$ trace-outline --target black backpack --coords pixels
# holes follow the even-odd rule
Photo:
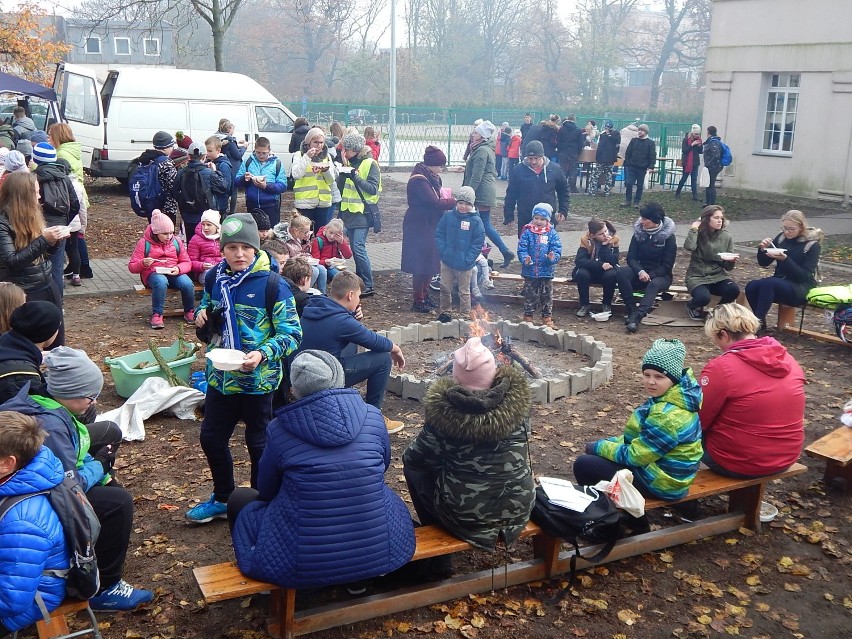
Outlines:
[[[95,547],[100,531],[100,523],[94,510],[78,482],[66,474],[62,483],[48,490],[29,494],[7,497],[0,500],[0,519],[16,504],[36,495],[46,495],[63,528],[67,547],[70,553],[70,567],[66,570],[44,570],[46,574],[66,579],[66,596],[71,599],[88,600],[100,590],[100,582],[95,551]]]
[[[208,182],[206,186],[200,172],[207,167],[203,165],[185,167],[179,172],[176,186],[177,190],[176,194],[181,211],[188,213],[200,214],[209,209],[217,210],[216,201]]]
[[[68,224],[71,210],[71,199],[69,189],[74,188],[67,177],[59,178],[51,176],[43,181],[39,175],[38,178],[44,216],[47,218],[54,217],[60,217],[65,220],[65,224]]]
[[[167,161],[168,157],[164,155],[144,164],[137,163],[129,176],[128,187],[132,210],[140,217],[149,218],[155,209],[162,209],[165,204],[166,196],[159,179],[159,168],[161,163]]]

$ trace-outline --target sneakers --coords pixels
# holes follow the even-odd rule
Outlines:
[[[184,318],[185,322],[190,323],[194,323],[195,318],[195,314],[194,309],[190,309],[184,313]]]
[[[583,318],[586,317],[589,313],[590,309],[590,305],[582,305],[578,310],[575,315],[579,318]]]
[[[165,326],[163,316],[162,314],[153,313],[151,317],[150,324],[152,329],[164,329]]]
[[[394,434],[404,429],[405,425],[402,421],[392,420],[385,416],[384,419],[388,433],[389,434]]]
[[[636,333],[639,325],[644,317],[644,313],[638,310],[633,310],[630,314],[627,321],[626,328],[629,333]]]
[[[210,498],[207,502],[200,503],[185,513],[185,517],[189,522],[199,524],[207,523],[215,519],[227,519],[227,503],[217,502],[212,494]]]
[[[424,305],[425,304],[431,309],[436,309],[440,307],[439,303],[432,299],[427,295],[424,301]]]
[[[604,313],[612,313],[612,309],[611,305],[607,304],[602,304],[601,312]]]
[[[79,287],[82,286],[82,283],[80,275],[75,274],[71,276],[71,285],[75,287]]]
[[[691,320],[704,322],[705,318],[705,312],[700,308],[694,308],[687,303],[686,309],[689,316]]]
[[[528,322],[533,323],[534,321],[534,316],[530,315],[524,315],[522,321],[524,322]]]
[[[504,268],[504,269],[514,260],[516,256],[513,252],[509,251],[504,255],[504,260],[502,264],[502,268]]]
[[[542,320],[542,324],[545,326],[550,328],[554,330],[557,330],[557,328],[553,321],[551,316],[547,316],[549,317],[543,317]]]
[[[89,607],[96,612],[108,612],[131,611],[153,600],[154,595],[153,591],[135,588],[123,580],[119,580],[114,586],[89,599]]]
[[[435,275],[431,280],[429,285],[430,289],[436,291],[440,291],[441,287],[441,275]]]
[[[375,292],[373,288],[366,288],[361,293],[361,298],[373,296]]]
[[[411,310],[414,312],[425,313],[430,313],[432,309],[425,301],[423,302],[417,302],[413,303]]]
[[[445,311],[446,312],[442,312],[438,317],[437,320],[443,323],[448,323],[452,321],[452,317],[450,313]]]
[[[623,208],[630,207],[632,203],[628,202],[623,202],[618,205]]]

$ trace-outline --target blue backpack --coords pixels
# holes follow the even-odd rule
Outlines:
[[[132,210],[139,216],[149,219],[154,209],[162,209],[165,203],[166,196],[159,179],[159,165],[168,159],[164,154],[161,158],[157,158],[146,164],[138,164],[130,176],[128,186]]]
[[[721,150],[720,162],[723,167],[728,166],[732,163],[733,159],[732,153],[728,145],[720,140],[719,142]]]

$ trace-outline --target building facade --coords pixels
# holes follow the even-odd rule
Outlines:
[[[821,199],[849,206],[852,195],[852,25],[848,20],[849,0],[813,0],[805,5],[799,0],[714,0],[710,45],[707,58],[703,126],[714,125],[733,152],[734,162],[723,171],[722,179],[725,186]]]

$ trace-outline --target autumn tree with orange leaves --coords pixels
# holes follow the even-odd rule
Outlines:
[[[54,66],[71,47],[67,44],[54,41],[55,29],[46,13],[34,4],[25,3],[20,5],[16,11],[0,14],[0,70],[41,84],[50,85],[54,75]]]

